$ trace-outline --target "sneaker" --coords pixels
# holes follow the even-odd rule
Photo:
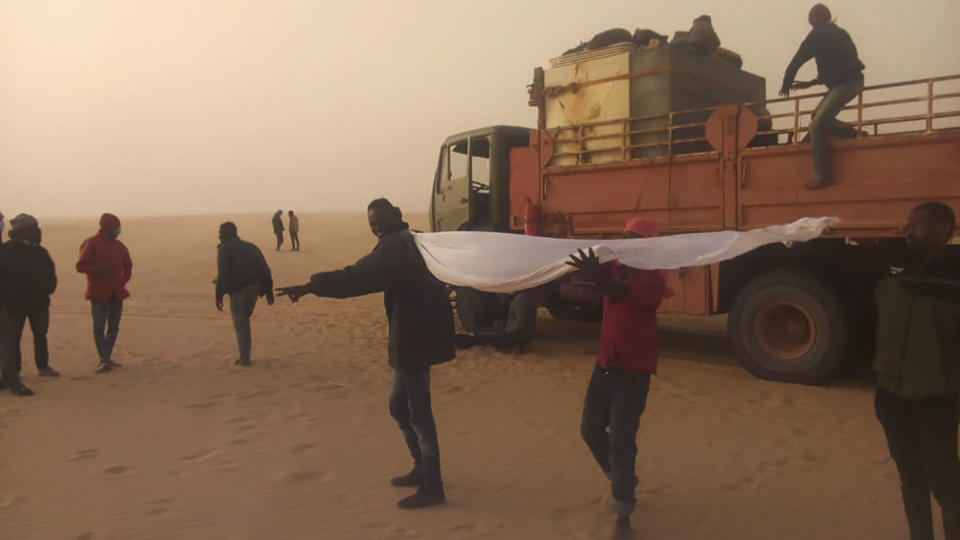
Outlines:
[[[34,396],[34,392],[22,383],[14,385],[10,387],[10,392],[14,395],[22,397]]]
[[[405,475],[392,478],[390,482],[392,486],[399,487],[419,487],[423,481],[420,473],[417,469],[413,469],[411,472]]]
[[[114,366],[112,363],[101,363],[95,371],[95,373],[104,373],[108,372],[112,370]]]
[[[399,509],[416,509],[439,505],[445,503],[445,495],[442,485],[433,487],[427,486],[421,484],[413,495],[403,499],[398,502]]]
[[[107,362],[112,366],[110,367],[116,368],[123,367],[123,364],[116,362],[112,361]]]
[[[39,370],[38,371],[39,376],[44,377],[59,377],[60,373],[54,369],[49,366]]]
[[[243,367],[249,367],[253,364],[248,360],[244,361],[244,360],[237,359],[235,362],[235,365]]]

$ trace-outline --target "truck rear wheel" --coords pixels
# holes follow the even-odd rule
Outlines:
[[[728,336],[743,365],[754,374],[762,379],[808,384],[816,384],[836,373],[845,363],[847,325],[843,310],[835,295],[817,279],[801,272],[778,270],[760,276],[754,279],[739,292],[729,313]]]

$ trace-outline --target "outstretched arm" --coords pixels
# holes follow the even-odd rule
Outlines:
[[[364,257],[352,265],[340,270],[318,273],[313,275],[309,283],[302,285],[278,288],[277,293],[281,296],[287,296],[292,302],[296,302],[302,297],[308,294],[332,298],[346,298],[365,295],[385,290],[388,278],[389,260],[386,250],[379,249]]]

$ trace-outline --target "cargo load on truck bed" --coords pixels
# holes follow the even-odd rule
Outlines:
[[[729,103],[762,103],[765,98],[765,80],[715,55],[705,55],[681,46],[642,48],[632,43],[623,43],[600,49],[567,55],[551,60],[550,68],[544,71],[545,126],[556,138],[557,148],[550,166],[604,163],[711,149],[703,138],[702,128],[674,130],[672,138],[665,129],[671,123],[676,126],[703,122],[711,113],[707,108]],[[671,115],[681,111],[693,112]]]

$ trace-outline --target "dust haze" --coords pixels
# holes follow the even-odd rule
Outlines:
[[[806,17],[810,2],[697,1],[652,4],[633,0],[436,2],[422,0],[329,2],[297,1],[83,1],[0,0],[0,208],[9,215],[26,210],[41,217],[94,215],[108,210],[125,216],[265,212],[287,207],[305,211],[355,212],[373,197],[387,195],[409,212],[425,212],[440,142],[452,133],[492,124],[536,125],[535,110],[528,107],[526,91],[533,69],[603,29],[647,27],[668,35],[688,28],[694,17],[709,13],[725,47],[742,54],[745,70],[767,78],[768,97],[776,91],[784,68],[808,29]],[[826,3],[857,44],[869,84],[951,74],[960,64],[960,5],[953,0],[910,2],[834,0]],[[812,79],[812,61],[799,76]]]

